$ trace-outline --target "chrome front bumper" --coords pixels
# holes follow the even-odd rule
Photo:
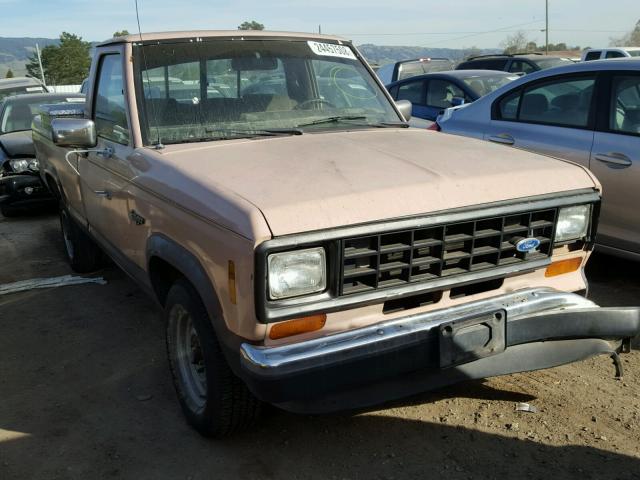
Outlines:
[[[461,380],[550,367],[604,353],[613,353],[612,340],[619,341],[640,334],[640,307],[603,308],[579,295],[547,289],[529,289],[470,303],[409,316],[350,331],[288,345],[269,347],[242,344],[240,349],[243,377],[252,390],[267,401],[286,402],[291,397],[304,396],[298,389],[309,390],[308,397],[314,397],[313,390],[324,395],[351,387],[349,374],[353,376],[353,384],[374,382],[421,370],[427,371],[421,390],[425,390],[428,376],[432,374],[434,387]],[[489,327],[490,335],[486,336],[490,348],[471,349],[459,356],[460,345],[447,346],[452,342],[445,336],[457,328],[469,328],[471,343],[477,342],[479,324]],[[343,377],[339,385],[333,383],[336,376]]]

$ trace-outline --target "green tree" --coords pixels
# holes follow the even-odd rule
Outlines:
[[[121,30],[123,31],[118,31],[114,32],[113,36],[114,38],[117,37],[126,36],[130,34],[126,29]]]
[[[239,30],[264,30],[265,28],[264,24],[262,24],[256,21],[252,20],[253,21],[246,21],[244,22],[240,25],[238,27]]]
[[[60,42],[58,46],[50,45],[44,48],[41,52],[42,62],[46,83],[52,85],[79,84],[88,74],[91,64],[91,60],[89,54],[91,46],[89,42],[83,41],[81,37],[65,32],[60,35]],[[34,53],[26,65],[27,72],[34,77],[40,78],[40,71],[37,56],[38,55]]]
[[[639,19],[633,30],[621,37],[617,38],[611,39],[611,46],[640,46],[640,21]]]
[[[5,78],[14,78],[14,74],[12,70],[10,69],[8,69],[6,73]]]

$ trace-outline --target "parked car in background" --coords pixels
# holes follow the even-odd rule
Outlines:
[[[551,155],[575,162],[589,168],[603,184],[604,195],[597,241],[600,250],[640,260],[640,216],[637,209],[640,204],[640,60],[620,59],[594,62],[582,62],[549,71],[540,72],[521,78],[466,107],[448,111],[436,121],[442,132],[475,137]]]
[[[453,70],[416,76],[389,84],[387,88],[394,100],[407,100],[412,102],[413,108],[411,116],[433,121],[444,109],[454,106],[472,102],[506,84],[520,77],[507,72],[500,72],[488,70]]]
[[[39,173],[39,163],[36,158],[31,131],[32,121],[43,105],[76,102],[84,102],[84,96],[76,94],[24,94],[7,97],[0,102],[0,210],[4,216],[10,216],[31,207],[41,206],[52,202],[53,198],[48,190],[41,181]],[[69,106],[65,106],[58,110],[67,110]]]
[[[583,61],[587,61],[603,59],[628,58],[640,57],[640,47],[607,47],[609,48],[597,49],[587,49],[582,52],[581,59]]]
[[[0,79],[0,100],[7,96],[20,94],[39,93],[44,93],[48,92],[48,88],[38,80],[31,77],[13,77],[15,78],[4,79]]]
[[[517,53],[513,54],[505,54],[483,55],[471,57],[458,65],[455,70],[482,69],[504,71],[514,73],[521,73],[528,74],[537,71],[573,63],[571,59],[545,55],[538,53]]]
[[[386,85],[399,80],[432,72],[448,71],[454,69],[456,63],[452,60],[447,58],[440,58],[429,57],[409,60],[405,60],[379,67],[376,72],[382,83]]]

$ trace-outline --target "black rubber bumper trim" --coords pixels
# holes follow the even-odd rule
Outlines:
[[[280,375],[273,368],[260,374],[251,371],[247,368],[242,369],[241,376],[256,396],[270,403],[293,403],[297,405],[315,402],[320,398],[342,395],[346,392],[371,389],[373,385],[384,383],[420,371],[422,376],[433,377],[433,382],[420,382],[418,391],[408,385],[399,388],[417,393],[471,378],[480,378],[519,371],[526,371],[555,366],[589,357],[604,352],[603,345],[608,345],[607,340],[620,340],[640,335],[640,307],[620,307],[553,311],[511,320],[507,317],[506,330],[506,349],[501,353],[446,369],[440,368],[439,337],[438,327],[414,335],[408,341],[393,348],[378,350],[374,347],[364,348],[358,357],[348,360],[334,361],[330,358],[320,359],[313,367]],[[482,377],[461,375],[460,371],[473,370],[475,364],[482,365]],[[575,343],[580,345],[579,352],[566,357],[560,349]],[[387,392],[379,392],[378,402],[399,397],[393,389]],[[358,398],[339,408],[352,408],[362,403],[363,399]],[[512,358],[516,351],[525,349],[528,353],[516,362]],[[289,409],[300,411],[305,410],[297,407]],[[590,343],[582,340],[598,340]]]

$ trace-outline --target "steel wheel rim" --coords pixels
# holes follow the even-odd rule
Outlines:
[[[207,383],[206,378],[206,370],[200,340],[196,331],[190,313],[181,305],[175,305],[171,311],[171,323],[174,329],[175,339],[175,359],[179,378],[186,401],[192,411],[196,412],[202,409],[206,402]]]
[[[69,234],[69,220],[66,213],[62,213],[62,232],[66,250],[67,254],[70,259],[74,258],[74,247]]]

